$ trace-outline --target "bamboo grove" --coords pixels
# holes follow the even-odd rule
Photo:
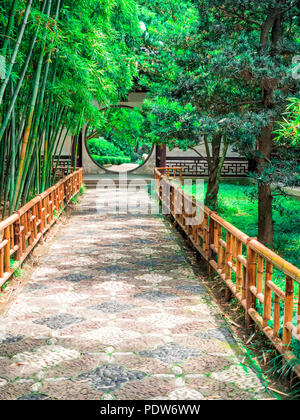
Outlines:
[[[94,100],[107,105],[117,102],[131,87],[136,71],[134,51],[139,34],[139,28],[135,3],[130,0],[79,0],[75,2],[70,0],[0,0],[0,78],[0,190],[2,216],[12,213],[22,204],[35,195],[49,187],[54,179],[57,167],[53,169],[53,156],[60,156],[67,136],[72,135],[75,139],[84,123],[92,120],[96,126],[100,116]],[[77,163],[69,162],[70,166]]]

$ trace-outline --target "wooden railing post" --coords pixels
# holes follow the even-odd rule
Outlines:
[[[224,251],[223,247],[222,247],[220,242],[221,242],[223,238],[222,237],[222,227],[219,223],[218,225],[218,264],[217,268],[223,272],[224,266]]]
[[[298,304],[297,319],[297,334],[300,335],[300,288],[299,286],[298,300]]]
[[[253,238],[248,238],[247,245],[247,264],[246,287],[246,311],[245,315],[246,327],[250,328],[252,324],[252,319],[249,313],[249,309],[256,309],[256,298],[253,294],[251,290],[251,286],[256,286],[256,263],[257,257],[255,252],[250,248],[250,243]]]
[[[292,334],[291,330],[287,327],[287,324],[292,322],[293,318],[293,314],[294,292],[294,281],[288,276],[287,275],[286,280],[285,300],[284,315],[283,336],[283,345],[287,345],[286,346],[290,345],[291,340],[292,338]]]
[[[209,214],[208,232],[208,258],[209,262],[212,258],[213,256],[213,251],[211,247],[214,243],[215,221],[214,223],[214,221],[211,216],[212,216],[213,212]]]
[[[217,255],[218,255],[219,249],[219,225],[215,220],[214,223],[214,244]]]
[[[259,256],[258,255],[257,276],[257,292],[259,293],[263,293],[263,281],[264,265],[264,261],[263,257]]]
[[[43,234],[44,229],[45,225],[44,227],[43,210],[42,197],[40,196],[38,196],[39,200],[38,205],[38,215],[39,223],[38,230],[40,234]]]
[[[68,192],[67,181],[63,183],[64,193],[64,207],[68,202]]]
[[[37,203],[36,203],[33,208],[32,211],[32,215],[33,219],[32,223],[33,227],[33,240],[36,240],[37,236],[37,216],[38,218],[37,212],[38,214],[37,209]]]
[[[274,318],[273,335],[274,337],[278,337],[278,333],[280,329],[280,297],[276,294],[275,293],[274,302]]]
[[[28,241],[29,245],[32,245],[33,241],[32,224],[32,214],[30,210],[25,213],[25,217],[27,222],[27,229]]]
[[[208,253],[208,228],[209,230],[208,223],[208,215],[205,211],[203,221],[201,228],[203,237],[203,244],[202,246],[204,255],[207,255]]]
[[[210,263],[214,256],[214,253],[212,248],[211,245],[214,245],[215,233],[215,222],[211,216],[214,214],[215,214],[215,212],[211,212],[209,215],[208,232],[208,255],[209,273],[210,277],[213,273],[213,269]]]
[[[55,199],[55,195],[54,190],[50,193],[49,198],[50,196],[49,209],[49,215],[50,213],[49,220],[50,218],[49,223],[51,224],[54,218]]]
[[[225,281],[231,281],[232,265],[233,258],[234,252],[233,254],[235,244],[233,243],[235,242],[234,237],[231,233],[227,231],[226,238],[225,260]],[[230,301],[232,297],[232,294],[229,288],[226,288],[225,293],[225,299],[226,301]]]
[[[7,242],[4,248],[4,272],[10,273],[10,228],[9,226],[5,228],[4,233],[4,240],[7,241]]]
[[[175,209],[174,200],[174,187],[175,186],[171,185],[170,192],[170,214],[173,215],[174,215],[174,207]]]
[[[17,220],[14,224],[14,240],[15,244],[17,247],[16,255],[16,259],[17,261],[21,261],[23,253],[22,240],[21,233],[21,229],[20,214],[18,211],[13,213],[18,215],[18,219]]]
[[[271,263],[267,261],[266,263],[265,270],[265,280],[264,301],[264,305],[263,322],[263,326],[264,328],[268,326],[268,321],[270,320],[271,316],[272,295],[272,291],[267,282],[272,280],[273,267]]]
[[[231,233],[227,231],[226,238],[226,249],[225,253],[226,257],[225,262],[225,279],[227,280],[231,280],[231,269],[230,264],[232,261],[232,235]]]
[[[239,240],[237,240],[236,247],[236,281],[237,291],[242,297],[242,288],[243,276],[242,269],[243,271],[242,264],[239,260],[239,256],[242,256],[242,252],[243,248],[242,242]]]
[[[0,250],[0,279],[3,279],[4,275],[4,262],[3,260],[4,252],[2,247]]]

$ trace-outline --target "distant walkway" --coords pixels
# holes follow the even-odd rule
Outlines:
[[[176,235],[162,217],[157,216],[109,215],[96,211],[95,190],[89,190],[67,225],[61,228],[58,238],[49,248],[49,253],[32,275],[31,280],[0,323],[0,399],[118,399],[122,400],[155,399],[185,400],[192,399],[260,399],[266,396],[259,380],[252,370],[241,363],[245,361],[228,327],[222,323],[220,313],[200,279],[196,275],[177,242]],[[143,202],[149,201],[146,191],[140,191]],[[132,193],[129,199],[134,201],[137,193]]]

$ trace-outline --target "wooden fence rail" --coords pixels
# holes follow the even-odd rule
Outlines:
[[[173,182],[165,168],[155,168],[155,179],[158,195],[164,206],[187,235],[195,248],[209,264],[210,271],[215,271],[220,276],[243,307],[245,311],[246,324],[250,326],[253,322],[261,329],[287,361],[291,361],[295,366],[295,372],[300,378],[300,367],[290,348],[292,339],[300,342],[300,270],[279,256],[259,242],[255,238],[251,238],[223,219],[214,212],[183,191],[182,186]],[[285,292],[274,282],[274,272],[285,278]],[[295,290],[299,291],[297,296]]]
[[[36,197],[9,217],[0,223],[0,287],[11,278],[11,277],[19,268],[35,246],[55,222],[57,218],[75,195],[79,192],[83,182],[83,169],[81,168],[61,180],[55,185]]]

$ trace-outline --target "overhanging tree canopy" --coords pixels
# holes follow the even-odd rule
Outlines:
[[[195,0],[180,2],[155,2],[149,6],[141,0],[144,21],[149,24],[145,41],[145,53],[142,57],[142,68],[145,74],[140,79],[150,90],[148,106],[150,133],[172,147],[177,146],[184,148],[196,145],[203,137],[210,163],[210,175],[207,204],[215,206],[218,190],[218,175],[222,163],[221,142],[225,151],[229,143],[248,157],[256,158],[258,169],[256,179],[258,183],[259,222],[259,240],[271,245],[273,233],[271,183],[278,181],[277,173],[283,170],[277,166],[278,159],[272,160],[273,152],[279,153],[273,138],[274,122],[280,119],[289,98],[298,92],[300,82],[294,78],[292,57],[300,50],[297,35],[299,28],[300,1],[284,0],[269,0],[265,2],[227,0],[221,3],[215,0]],[[210,138],[211,150],[207,146]],[[286,155],[281,159],[291,159]],[[280,176],[281,184],[284,177]]]

